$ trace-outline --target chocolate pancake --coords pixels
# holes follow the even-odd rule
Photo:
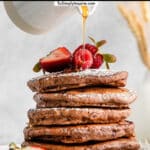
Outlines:
[[[123,137],[129,137],[134,136],[134,126],[132,122],[129,122],[125,121],[123,122],[116,123],[110,124],[97,124],[83,125],[71,126],[51,127],[42,126],[34,127],[26,127],[24,130],[24,134],[26,142],[27,141],[34,140],[47,141],[51,142],[50,141],[61,143],[82,143],[92,141],[104,141],[111,140]]]
[[[83,71],[78,72],[64,73],[63,72],[51,73],[35,78],[31,79],[33,80],[28,81],[27,85],[28,85],[30,89],[34,92],[51,92],[58,91],[75,88],[90,86],[105,86],[103,85],[118,87],[122,87],[126,85],[126,82],[128,74],[126,71],[118,71],[120,72],[107,70],[92,69],[88,69]]]
[[[127,118],[130,114],[130,109],[111,109],[93,108],[48,108],[46,109],[31,109],[28,111],[28,115],[29,121],[32,126],[43,125],[69,125],[78,124],[103,123],[111,123],[118,122]]]
[[[38,93],[34,95],[34,100],[35,100],[37,104],[37,108],[54,107],[88,107],[107,107],[111,108],[112,107],[117,108],[126,107],[130,104],[135,100],[137,96],[135,92],[134,91],[123,88],[113,88],[87,87],[89,88],[73,89],[75,90],[66,91],[51,93]]]
[[[33,142],[27,141],[22,144],[23,147],[28,146],[37,146],[45,149],[46,150],[138,150],[140,149],[140,145],[138,143],[135,138],[122,138],[114,140],[111,141],[103,142],[92,144],[76,145],[65,145],[55,144],[49,143],[49,144],[38,142]]]

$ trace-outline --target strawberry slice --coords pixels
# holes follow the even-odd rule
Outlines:
[[[91,44],[87,43],[85,45],[85,49],[89,50],[93,55],[98,51],[98,48],[95,46]],[[84,48],[83,44],[82,46],[81,44],[75,51],[79,49]]]
[[[97,69],[98,68],[103,64],[103,56],[100,54],[98,53],[94,55],[93,58],[93,63],[91,68]]]
[[[93,62],[93,58],[92,54],[89,50],[85,49],[81,49],[83,48],[79,49],[76,49],[74,53],[73,54],[73,61],[75,68],[84,70],[90,68],[92,66]]]
[[[44,71],[51,72],[63,70],[64,68],[68,67],[71,62],[71,54],[69,50],[67,48],[63,47],[60,47],[56,49],[51,52],[50,54],[43,58],[41,58],[39,64],[40,62],[40,66]]]
[[[21,149],[24,150],[47,150],[43,148],[38,146],[28,146]]]

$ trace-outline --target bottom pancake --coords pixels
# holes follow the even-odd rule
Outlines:
[[[53,142],[68,143],[72,144],[73,143],[82,143],[92,141],[104,141],[111,140],[123,137],[131,137],[135,135],[134,129],[134,125],[132,122],[126,121],[124,121],[119,123],[105,124],[93,124],[85,125],[69,126],[49,127],[48,126],[26,127],[24,130],[25,141],[32,141],[36,140]]]
[[[93,144],[79,145],[78,146],[74,145],[62,145],[52,144],[50,143],[48,144],[36,142],[24,142],[22,145],[23,147],[28,146],[35,146],[43,148],[46,150],[138,150],[140,149],[140,145],[138,143],[135,138],[121,138],[119,139],[118,139],[110,141],[97,143]]]

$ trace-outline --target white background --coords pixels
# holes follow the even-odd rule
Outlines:
[[[28,121],[27,118],[27,109],[35,107],[35,103],[32,99],[33,94],[26,85],[26,82],[31,78],[40,75],[40,74],[33,73],[32,68],[39,58],[47,54],[51,50],[60,46],[67,46],[70,50],[74,50],[82,41],[81,34],[81,18],[79,14],[76,14],[69,18],[66,18],[63,23],[58,26],[52,31],[46,34],[37,36],[26,33],[17,28],[11,21],[8,17],[5,11],[3,6],[3,2],[0,2],[0,77],[0,144],[5,144],[9,143],[13,141],[19,143],[23,142],[23,129]],[[105,39],[109,42],[102,48],[103,53],[105,51],[115,54],[117,56],[118,60],[116,64],[111,67],[114,69],[123,70],[127,70],[129,73],[128,84],[127,86],[135,89],[136,91],[140,87],[145,73],[145,68],[140,59],[137,44],[135,39],[132,33],[128,27],[126,22],[119,13],[114,3],[112,2],[106,2],[99,5],[93,15],[89,17],[87,24],[87,34],[94,37],[98,40]],[[134,111],[136,111],[139,116],[138,111],[134,107]]]

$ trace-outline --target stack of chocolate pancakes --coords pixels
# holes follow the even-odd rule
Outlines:
[[[25,141],[21,146],[38,146],[46,149],[47,150],[138,150],[140,146],[135,138],[134,123],[125,119],[130,115],[131,110],[129,106],[137,97],[134,91],[123,88],[126,84],[128,73],[125,71],[116,71],[92,69],[88,69],[84,71],[65,73],[60,72],[56,73],[52,73],[38,77],[28,81],[28,85],[31,90],[36,93],[33,97],[36,103],[36,109],[31,109],[28,111],[29,125],[24,130]]]

